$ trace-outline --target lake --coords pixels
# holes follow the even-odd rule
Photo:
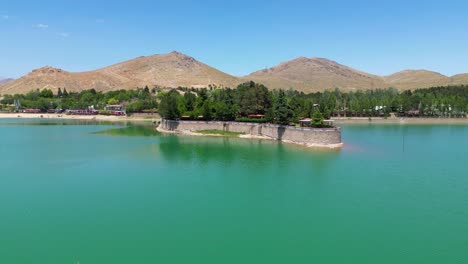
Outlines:
[[[0,263],[46,263],[50,264],[127,263],[397,263],[468,263],[468,125],[342,125],[344,148],[338,151],[315,150],[269,141],[230,138],[163,135],[138,124],[117,124],[85,122],[10,119],[0,121]]]

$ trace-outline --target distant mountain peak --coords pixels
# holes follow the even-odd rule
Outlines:
[[[66,87],[68,91],[79,91],[93,88],[99,91],[104,91],[124,89],[134,89],[147,86],[152,87],[156,86],[160,87],[175,88],[180,86],[185,87],[206,87],[211,84],[221,87],[235,87],[240,83],[238,78],[220,71],[179,52],[175,51],[169,53],[135,58],[130,60],[111,65],[100,69],[84,72],[70,72],[57,68],[46,66],[35,70],[12,83],[1,87],[0,94],[26,93],[32,90],[53,87]]]
[[[178,51],[175,50],[171,52],[168,54],[181,55],[188,56]]]
[[[61,69],[50,66],[45,66],[40,68],[32,70],[31,74],[52,74],[63,73],[67,73],[67,72]]]
[[[6,78],[0,77],[0,86],[5,85],[13,81],[15,80],[11,78]]]
[[[293,87],[300,90],[319,90],[339,88],[342,89],[364,89],[379,88],[384,85],[381,77],[362,72],[340,64],[334,61],[328,59],[315,57],[311,58],[303,57],[299,57],[292,60],[284,62],[265,70],[255,72],[243,78],[250,79],[264,84],[272,89],[287,88]]]
[[[183,53],[176,51],[172,51],[172,52],[165,54],[162,55],[170,55],[180,58],[187,58],[194,59],[194,58]]]
[[[412,89],[453,84],[468,84],[468,74],[461,74],[450,77],[435,72],[424,70],[406,70],[387,76],[379,76],[360,71],[325,58],[315,57],[308,58],[304,56],[280,63],[274,67],[254,72],[247,76],[237,77],[222,72],[178,51],[173,51],[169,53],[143,56],[95,70],[84,72],[70,72],[50,66],[46,66],[35,70],[17,80],[11,81],[0,80],[0,94],[26,93],[35,89],[66,87],[68,91],[79,91],[93,88],[99,91],[104,91],[124,89],[133,89],[146,86],[152,87],[156,86],[170,88],[181,87],[206,87],[211,84],[220,87],[235,87],[240,83],[247,81],[253,81],[261,83],[272,89],[287,89],[291,88],[307,92],[312,92],[338,88],[345,90],[359,90],[393,87],[400,89]]]
[[[407,69],[400,71],[395,73],[395,74],[404,73],[435,73],[440,74],[440,73],[433,71],[422,69]]]

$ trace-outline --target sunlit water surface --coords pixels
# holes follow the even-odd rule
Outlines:
[[[345,146],[341,151],[312,150],[275,142],[232,138],[171,136],[158,134],[150,127],[132,124],[111,124],[87,122],[19,120],[0,120],[0,263],[81,263],[302,263],[468,263],[468,125],[428,125],[348,125],[342,127]]]

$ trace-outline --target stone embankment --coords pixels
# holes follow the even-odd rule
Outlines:
[[[339,127],[329,128],[310,128],[302,127],[282,126],[270,124],[232,122],[210,121],[187,121],[165,120],[163,119],[158,127],[159,131],[167,133],[175,133],[192,135],[197,133],[197,131],[208,130],[219,130],[243,133],[242,137],[268,139],[297,144],[312,147],[339,148],[342,146],[341,135],[341,131]]]

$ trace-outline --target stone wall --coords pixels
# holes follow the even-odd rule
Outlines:
[[[159,129],[164,132],[165,131],[183,133],[191,133],[203,130],[220,130],[243,133],[250,136],[266,138],[310,146],[320,146],[337,147],[341,146],[341,131],[339,127],[333,128],[303,128],[288,126],[281,126],[269,124],[249,123],[210,121],[184,121],[162,120]]]

